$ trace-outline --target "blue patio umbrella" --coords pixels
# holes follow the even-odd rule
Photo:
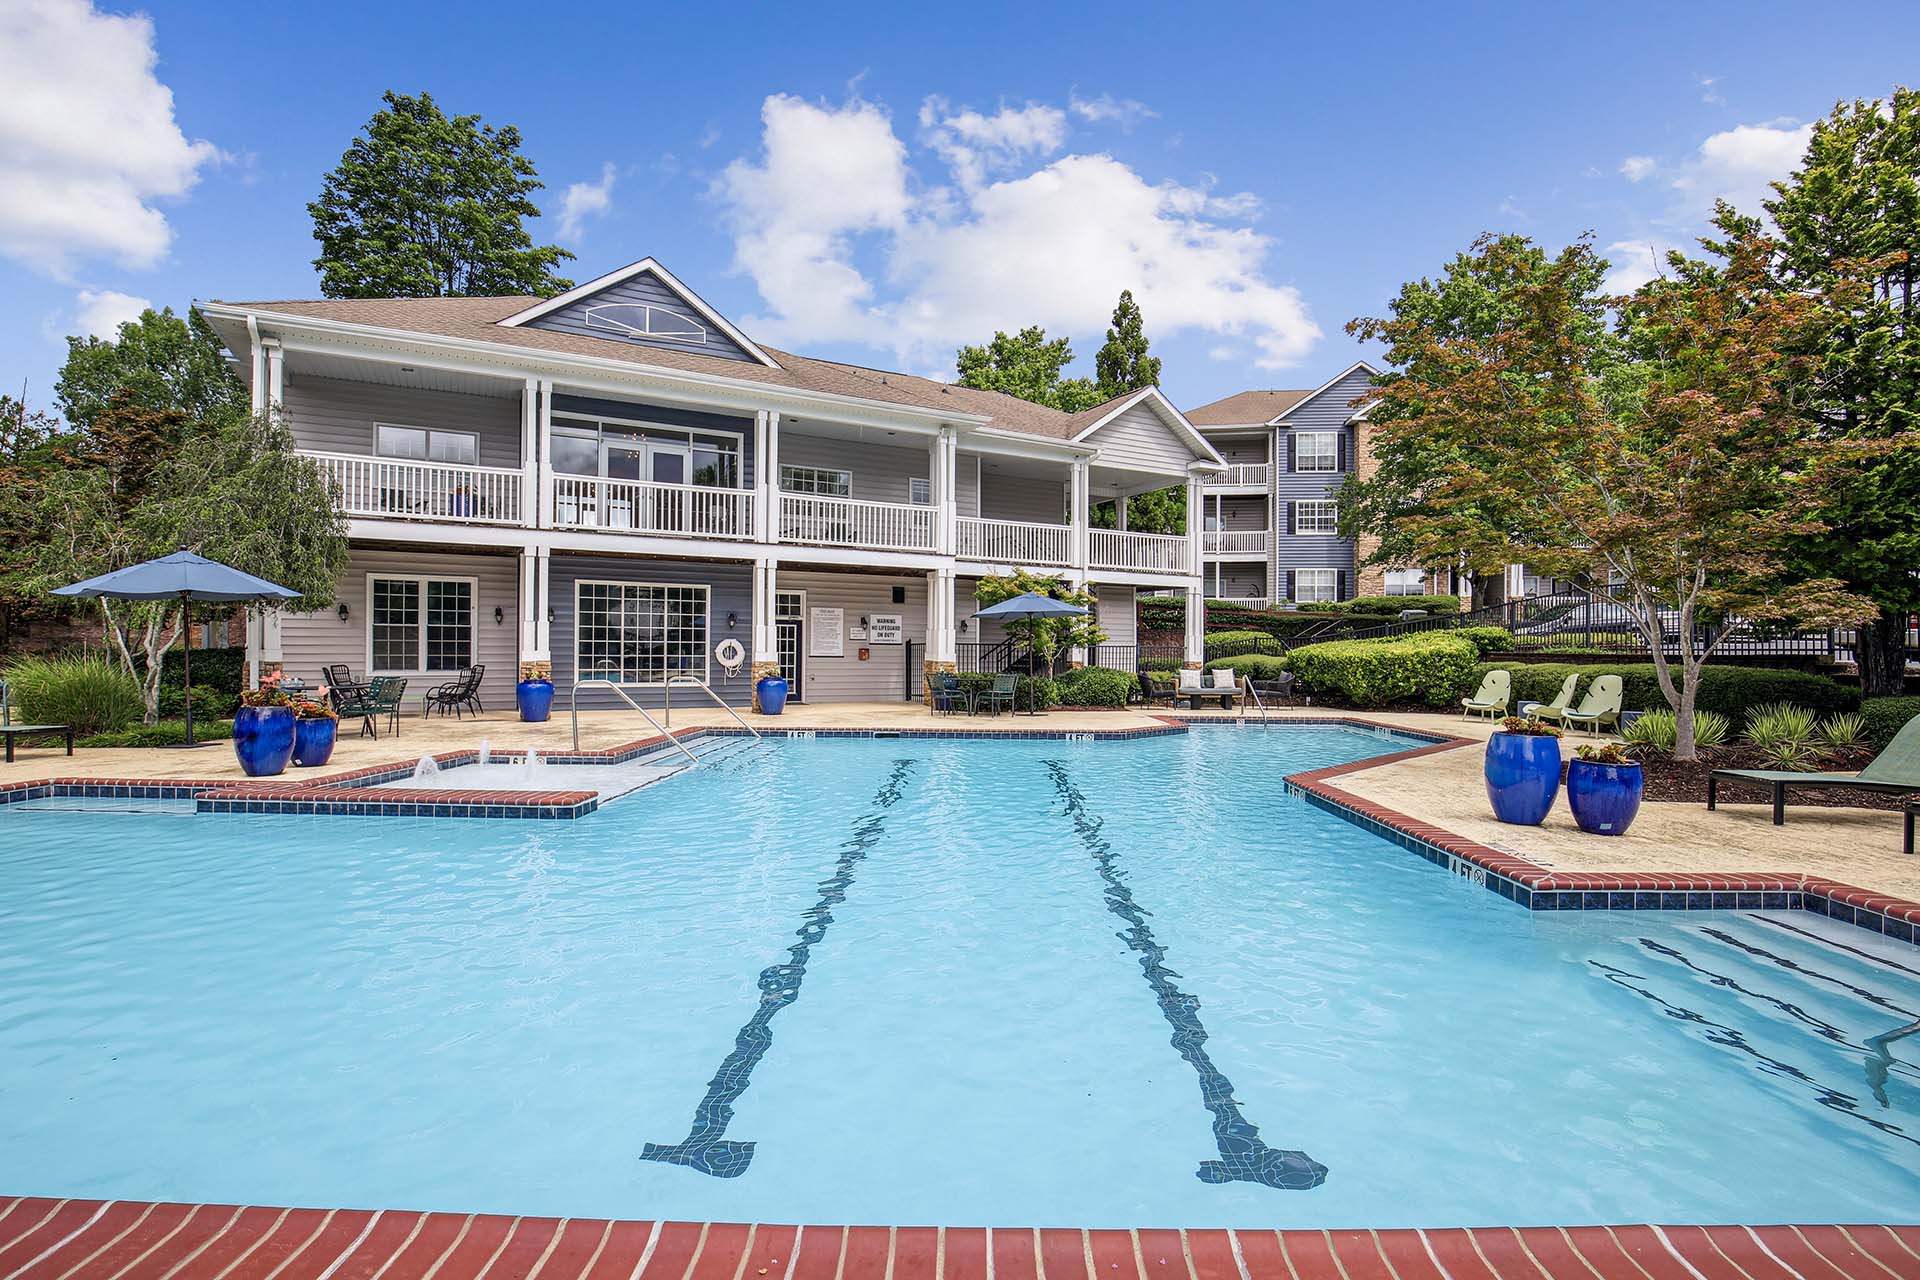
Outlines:
[[[1021,621],[1072,616],[1086,616],[1089,612],[1086,608],[1034,592],[1028,592],[999,602],[975,613],[976,618],[996,618],[1006,621]],[[1030,689],[1033,676],[1034,645],[1029,643],[1029,667]],[[1029,714],[1037,714],[1033,697],[1030,691],[1029,698]]]
[[[69,597],[153,601],[179,599],[188,611],[194,602],[224,603],[293,600],[300,593],[182,549],[178,552],[55,589],[52,594]],[[191,698],[191,644],[189,635],[182,668],[185,693],[185,747],[201,745],[194,740]]]

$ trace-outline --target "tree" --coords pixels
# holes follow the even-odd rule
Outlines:
[[[1357,325],[1362,335],[1385,339],[1395,372],[1370,394],[1381,449],[1419,462],[1413,489],[1395,491],[1408,473],[1385,473],[1360,486],[1371,512],[1394,512],[1399,529],[1369,525],[1364,531],[1398,538],[1409,558],[1428,564],[1457,553],[1481,569],[1511,560],[1515,547],[1547,573],[1590,581],[1595,598],[1618,606],[1647,643],[1659,686],[1676,716],[1676,758],[1695,758],[1694,707],[1702,667],[1735,625],[1830,625],[1871,614],[1872,605],[1833,579],[1797,575],[1790,550],[1794,539],[1819,530],[1813,512],[1848,460],[1822,445],[1791,395],[1807,359],[1792,352],[1819,317],[1810,302],[1773,291],[1764,271],[1770,249],[1759,236],[1732,243],[1723,269],[1672,257],[1674,275],[1620,300],[1617,336],[1595,325],[1593,282],[1605,266],[1583,241],[1548,259],[1536,259],[1529,242],[1509,238],[1478,243],[1491,318],[1467,328],[1420,308]]]
[[[541,215],[530,194],[542,188],[533,163],[521,154],[518,129],[483,125],[477,115],[447,117],[428,93],[415,97],[386,92],[384,102],[324,182],[320,197],[307,206],[322,250],[315,262],[324,295],[335,298],[557,294],[573,285],[551,269],[574,255],[554,245],[535,246],[523,220]]]
[[[977,601],[983,608],[1030,592],[1086,608],[1089,612],[1083,616],[1008,620],[1003,624],[1010,637],[1027,643],[1036,658],[1050,669],[1057,655],[1071,647],[1095,647],[1106,640],[1106,634],[1096,623],[1092,612],[1097,599],[1089,589],[1071,587],[1061,575],[1045,575],[1017,569],[1011,576],[987,575],[978,580],[975,591]]]
[[[1090,408],[1108,399],[1090,379],[1061,377],[1062,371],[1075,358],[1068,338],[1048,340],[1044,328],[1032,325],[1011,336],[998,330],[986,346],[963,346],[957,353],[958,386],[1000,392],[1071,414]]]
[[[83,434],[91,430],[95,419],[118,393],[127,392],[137,404],[155,408],[176,407],[191,420],[202,421],[229,412],[246,412],[249,392],[229,366],[220,340],[196,309],[183,320],[166,308],[145,310],[136,320],[122,323],[115,338],[67,337],[68,355],[56,383],[56,399],[69,425]]]
[[[1905,619],[1920,608],[1920,389],[1920,288],[1920,92],[1898,87],[1887,101],[1841,103],[1815,127],[1800,167],[1763,204],[1779,231],[1769,273],[1778,288],[1819,300],[1830,322],[1811,331],[1802,350],[1819,358],[1803,388],[1824,440],[1872,445],[1819,511],[1819,528],[1797,542],[1801,563],[1810,572],[1831,573],[1880,605],[1877,615],[1861,629],[1856,653],[1863,692],[1874,697],[1903,691]],[[1715,223],[1731,241],[1753,233],[1755,224],[1723,207]]]
[[[0,394],[0,653],[9,649],[15,624],[28,618],[59,615],[72,607],[64,602],[49,598],[35,586],[34,550],[41,531],[40,500],[42,477],[57,461],[59,443],[64,439],[59,421],[45,412],[32,410],[22,401]]]
[[[42,477],[32,555],[33,583],[41,593],[72,580],[116,570],[184,547],[302,593],[294,609],[325,608],[348,556],[344,522],[336,512],[326,478],[316,463],[295,453],[287,426],[271,417],[227,412],[210,421],[194,422],[180,409],[145,406],[129,391],[115,397],[94,420],[93,438],[124,444],[124,449],[70,455]],[[140,682],[148,724],[157,721],[162,658],[192,622],[180,604],[99,601],[109,641],[130,675]],[[160,442],[147,456],[136,451],[139,441]]]
[[[1161,359],[1149,355],[1149,342],[1144,332],[1142,313],[1129,290],[1123,290],[1118,299],[1104,343],[1096,354],[1096,382],[1103,402],[1143,387],[1158,385],[1161,368]]]

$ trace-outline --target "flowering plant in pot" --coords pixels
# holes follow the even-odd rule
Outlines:
[[[334,749],[337,737],[338,715],[323,703],[309,700],[300,700],[293,703],[295,740],[292,760],[297,767],[318,767],[327,764]]]
[[[1558,728],[1541,720],[1509,716],[1489,740],[1483,766],[1487,795],[1499,821],[1522,825],[1540,825],[1550,811],[1559,789],[1561,770]]]
[[[284,773],[293,754],[295,738],[295,715],[287,695],[273,688],[244,691],[240,696],[241,705],[235,713],[232,741],[238,762],[248,776],[273,776]]]
[[[1582,746],[1567,768],[1568,801],[1576,822],[1582,830],[1594,834],[1613,836],[1624,835],[1637,813],[1644,793],[1644,772],[1641,765],[1617,742],[1597,746]]]

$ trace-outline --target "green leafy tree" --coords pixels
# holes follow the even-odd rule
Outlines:
[[[447,116],[429,94],[410,96],[387,91],[384,102],[324,182],[320,197],[308,205],[322,253],[315,261],[325,296],[339,298],[554,294],[572,287],[552,269],[574,255],[554,245],[535,246],[524,222],[541,214],[530,195],[542,188],[533,163],[520,153],[521,137],[517,128],[483,125],[477,115]]]
[[[1821,441],[1791,396],[1807,360],[1793,352],[1820,319],[1816,305],[1773,289],[1765,273],[1769,245],[1753,235],[1729,246],[1724,269],[1675,259],[1675,275],[1619,300],[1620,337],[1594,323],[1592,282],[1605,266],[1584,241],[1544,260],[1525,241],[1482,242],[1490,318],[1470,331],[1425,308],[1359,324],[1365,335],[1385,340],[1396,373],[1372,391],[1378,445],[1390,455],[1420,459],[1412,493],[1373,493],[1369,511],[1390,513],[1399,527],[1363,526],[1363,532],[1396,536],[1413,563],[1432,563],[1457,553],[1471,565],[1494,566],[1520,553],[1548,574],[1590,581],[1596,599],[1618,606],[1648,645],[1659,688],[1676,715],[1676,757],[1695,758],[1694,707],[1702,669],[1738,618],[1757,625],[1832,624],[1871,615],[1872,604],[1831,577],[1807,578],[1796,570],[1793,540],[1817,531],[1820,499],[1851,462]]]
[[[1070,413],[1090,408],[1108,399],[1090,379],[1062,377],[1062,370],[1075,359],[1068,338],[1049,340],[1041,326],[1030,326],[1013,335],[998,330],[985,346],[964,346],[957,351],[957,385],[998,392]]]
[[[1109,400],[1142,387],[1158,385],[1161,369],[1161,359],[1149,355],[1149,341],[1145,335],[1142,312],[1129,290],[1123,290],[1118,299],[1104,343],[1096,354],[1096,382],[1103,400]]]
[[[104,573],[185,548],[298,591],[297,610],[324,608],[349,555],[344,522],[335,510],[327,480],[316,463],[295,453],[289,429],[270,417],[228,412],[204,422],[193,422],[180,408],[152,408],[123,392],[95,417],[92,436],[118,447],[64,456],[63,464],[44,473],[36,499],[35,541],[30,544],[32,583],[41,593],[75,579]],[[109,642],[129,674],[140,683],[147,724],[158,721],[161,660],[192,622],[178,603],[98,601]],[[156,442],[150,453],[136,452],[139,441]]]
[[[1764,204],[1778,230],[1777,250],[1768,265],[1777,288],[1819,300],[1830,321],[1810,332],[1802,351],[1819,359],[1808,364],[1803,393],[1823,440],[1863,446],[1854,469],[1828,494],[1816,528],[1796,543],[1804,570],[1838,577],[1879,604],[1878,614],[1861,629],[1857,654],[1863,692],[1870,696],[1896,696],[1903,690],[1905,621],[1920,605],[1920,326],[1920,92],[1898,87],[1886,101],[1840,103],[1814,130],[1801,164]],[[1723,206],[1715,222],[1730,241],[1753,234],[1755,224]],[[1727,244],[1708,245],[1724,257]]]
[[[191,420],[206,420],[225,413],[247,411],[249,392],[231,368],[219,338],[195,309],[184,320],[167,309],[145,311],[135,320],[123,323],[114,338],[68,337],[68,355],[56,382],[56,399],[68,424],[85,435],[116,395],[126,394],[137,404],[155,408],[177,408]]]
[[[34,549],[41,531],[41,488],[43,475],[58,463],[59,444],[64,438],[59,420],[44,412],[30,409],[24,401],[0,395],[0,653],[10,649],[15,628],[25,621],[64,614],[71,606],[47,597],[36,585]]]
[[[1003,624],[1010,637],[1028,644],[1039,661],[1050,669],[1058,655],[1075,646],[1094,647],[1104,642],[1108,636],[1094,621],[1095,596],[1090,589],[1072,587],[1061,575],[1046,575],[1019,569],[1011,575],[987,575],[978,580],[975,591],[976,598],[982,608],[1031,592],[1088,609],[1087,615],[1007,621]]]

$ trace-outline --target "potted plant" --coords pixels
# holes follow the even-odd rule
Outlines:
[[[337,735],[338,715],[323,703],[302,699],[293,704],[294,732],[293,763],[299,767],[319,767],[328,763],[335,747]]]
[[[522,664],[521,678],[516,687],[516,702],[520,720],[528,722],[544,722],[549,718],[554,694],[554,687],[550,679],[551,664],[544,661],[527,661]]]
[[[248,776],[275,776],[284,773],[293,754],[295,739],[295,714],[287,695],[271,688],[244,691],[233,724],[233,745],[238,762]]]
[[[1576,822],[1582,830],[1594,834],[1616,836],[1625,834],[1641,804],[1644,788],[1644,776],[1641,764],[1630,756],[1620,743],[1608,743],[1600,746],[1583,746],[1578,749],[1578,758],[1570,762],[1567,771],[1567,787],[1569,804]]]
[[[1489,740],[1483,766],[1487,794],[1499,821],[1522,825],[1539,825],[1544,821],[1559,790],[1561,770],[1558,728],[1537,719],[1508,717]]]

